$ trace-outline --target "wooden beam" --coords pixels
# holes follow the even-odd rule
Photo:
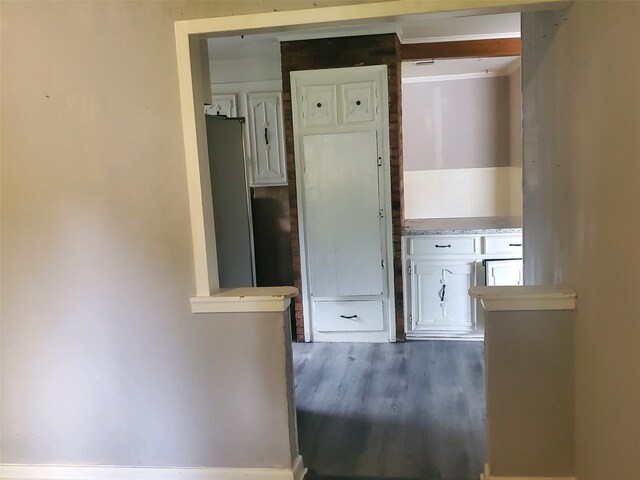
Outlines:
[[[452,58],[518,56],[521,54],[521,38],[505,38],[503,39],[495,39],[464,41],[458,41],[412,44],[401,44],[401,57],[402,61],[433,59]]]

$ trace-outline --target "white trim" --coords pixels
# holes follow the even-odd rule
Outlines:
[[[147,467],[93,466],[50,465],[0,464],[0,479],[5,480],[302,480],[306,471],[302,464],[302,457],[298,456],[291,469],[265,468],[169,468]]]
[[[201,296],[191,297],[191,301],[192,313],[261,312],[281,312],[286,310],[290,306],[291,298],[295,297],[298,293],[297,287],[255,287],[253,288],[239,288],[219,290],[210,296]]]
[[[477,34],[430,37],[415,37],[407,39],[404,36],[401,28],[398,28],[396,32],[401,44],[439,43],[445,42],[458,41],[489,40],[494,39],[517,38],[521,38],[521,31],[512,32]]]
[[[294,480],[303,480],[308,470],[308,469],[304,467],[303,458],[300,454],[294,462],[292,467],[292,471]]]
[[[273,80],[247,81],[219,83],[211,83],[212,94],[223,94],[230,93],[239,94],[239,90],[254,93],[260,93],[277,91],[282,92],[282,79],[275,79]]]
[[[576,292],[571,288],[564,286],[530,285],[528,286],[486,286],[472,287],[469,291],[470,297],[481,300],[483,306],[486,311],[530,311],[553,310],[576,310]]]
[[[488,464],[485,464],[484,472],[480,476],[480,480],[576,480],[576,477],[535,477],[527,476],[529,477],[517,476],[492,476],[490,473],[490,469]]]
[[[418,83],[442,81],[465,80],[471,79],[486,78],[509,76],[505,71],[491,71],[489,72],[482,72],[458,74],[425,76],[419,77],[410,77],[402,78],[402,84]]]

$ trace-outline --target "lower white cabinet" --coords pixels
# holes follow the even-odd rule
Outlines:
[[[383,304],[383,300],[365,300],[361,301],[318,301],[314,302],[314,317],[315,329],[319,332],[327,333],[336,332],[381,332],[385,330]]]
[[[485,268],[486,286],[498,286],[523,285],[523,263],[521,259],[515,260],[489,260],[485,262]]]
[[[475,284],[475,259],[467,260],[434,261],[423,260],[411,261],[410,270],[411,291],[416,293],[411,297],[412,301],[410,317],[412,331],[429,330],[437,330],[441,331],[454,330],[470,331],[474,329],[474,305],[468,294],[469,288]]]
[[[522,285],[522,236],[511,233],[484,235],[426,235],[404,236],[402,240],[405,308],[405,326],[407,338],[425,338],[482,339],[484,326],[482,314],[478,314],[476,303],[468,294],[469,288],[476,285]]]

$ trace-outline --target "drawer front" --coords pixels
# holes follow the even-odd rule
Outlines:
[[[420,237],[410,238],[408,249],[409,255],[436,254],[440,255],[459,254],[473,254],[476,252],[475,243],[475,237],[438,237]]]
[[[517,235],[515,236],[484,236],[482,239],[482,248],[483,254],[505,253],[522,255],[522,237]]]
[[[319,332],[341,332],[384,331],[384,325],[383,302],[380,300],[368,300],[364,301],[320,301],[314,302],[314,313],[313,320],[315,330]]]

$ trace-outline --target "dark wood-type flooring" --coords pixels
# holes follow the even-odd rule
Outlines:
[[[296,384],[296,397],[300,450],[310,474],[307,478],[332,480],[378,478],[404,480],[477,480],[485,462],[486,438],[483,345],[479,342],[429,341],[416,341],[404,343],[388,344],[293,343]]]

